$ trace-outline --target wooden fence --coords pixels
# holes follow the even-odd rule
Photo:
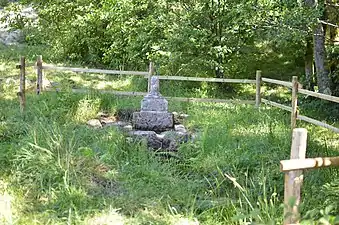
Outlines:
[[[303,181],[302,170],[304,169],[321,168],[331,166],[339,166],[339,157],[323,158],[305,159],[306,151],[307,132],[306,129],[300,128],[295,129],[298,119],[304,121],[329,129],[339,134],[339,128],[330,125],[314,119],[305,116],[299,115],[297,109],[298,103],[297,98],[299,93],[334,102],[339,103],[339,97],[331,96],[302,89],[298,82],[298,78],[294,76],[291,82],[282,81],[273,79],[265,78],[261,76],[261,71],[256,71],[256,80],[246,79],[231,79],[209,78],[174,76],[159,76],[160,80],[196,81],[230,83],[244,83],[256,85],[256,92],[255,101],[216,99],[194,98],[172,97],[165,98],[181,101],[204,102],[239,103],[242,104],[254,104],[259,108],[262,103],[269,105],[291,112],[291,128],[293,129],[291,153],[290,160],[284,160],[280,161],[281,171],[285,173],[285,195],[284,199],[285,207],[284,216],[285,214],[284,224],[297,224],[299,219],[299,213],[298,208],[300,201],[301,186]],[[148,85],[147,90],[150,90],[150,82],[151,78],[154,74],[154,70],[153,63],[150,62],[149,71],[131,71],[109,70],[63,67],[44,65],[40,55],[34,67],[37,71],[37,78],[36,93],[39,94],[43,91],[42,82],[43,70],[53,70],[79,72],[108,74],[115,75],[128,75],[141,76],[148,79]],[[291,88],[291,107],[265,99],[261,97],[261,88],[263,82],[279,85]],[[20,65],[16,66],[20,69],[20,90],[18,94],[20,101],[21,111],[25,106],[25,71],[26,65],[24,56],[20,58]],[[147,92],[102,91],[104,93],[108,93],[125,96],[145,96]],[[78,93],[85,93],[87,90],[74,89],[73,92]],[[289,201],[293,197],[295,200],[293,206],[289,207]]]
[[[297,98],[299,93],[334,102],[339,103],[339,97],[331,96],[302,89],[296,76],[292,77],[292,82],[278,80],[261,77],[261,71],[256,71],[256,79],[233,79],[211,78],[194,77],[174,76],[158,76],[160,80],[192,81],[205,82],[235,83],[250,84],[256,85],[256,90],[255,101],[247,100],[219,99],[196,98],[174,97],[165,97],[165,98],[178,101],[193,102],[205,102],[224,103],[247,104],[254,104],[259,108],[262,103],[282,109],[291,112],[291,129],[295,128],[297,124],[297,120],[301,120],[326,128],[339,134],[339,128],[333,126],[311,118],[298,114],[298,109],[297,111],[298,103]],[[37,78],[36,93],[40,94],[43,88],[42,83],[43,71],[46,70],[69,71],[74,72],[97,73],[115,75],[125,75],[140,76],[148,79],[148,84],[147,91],[149,91],[151,78],[154,74],[154,67],[152,61],[149,66],[149,71],[128,71],[114,70],[92,69],[83,68],[63,67],[43,64],[42,56],[37,56],[37,62],[33,65],[26,65],[24,56],[20,58],[20,65],[16,66],[20,69],[20,78],[21,84],[19,93],[21,109],[23,110],[25,103],[25,68],[28,66],[33,66],[37,72]],[[261,97],[261,88],[263,83],[269,83],[287,87],[291,89],[291,106],[287,106],[276,102],[270,101]],[[125,96],[143,96],[147,94],[147,92],[134,92],[112,91],[103,91],[101,92]],[[82,93],[88,91],[76,89],[72,92]]]
[[[257,107],[261,102],[281,109],[287,111],[291,112],[291,129],[295,128],[297,124],[297,120],[301,120],[312,124],[326,128],[336,133],[339,133],[339,128],[333,126],[325,123],[306,116],[300,115],[298,112],[298,93],[303,94],[330,101],[337,103],[339,103],[339,97],[332,96],[314,92],[304,89],[303,90],[301,86],[298,82],[298,76],[292,76],[292,82],[288,82],[266,78],[261,78],[261,72],[257,70],[257,84],[263,82],[275,84],[291,88],[291,106],[287,106],[276,102],[270,101],[266,99],[261,99],[257,97]],[[260,95],[260,87],[258,88],[259,85],[257,85],[257,95]]]
[[[280,161],[280,168],[282,172],[285,172],[284,193],[284,203],[285,207],[284,212],[284,224],[290,224],[290,225],[299,223],[300,215],[298,208],[301,202],[301,189],[303,181],[303,175],[302,170],[306,169],[310,169],[323,168],[331,166],[339,166],[339,157],[309,158],[305,158],[306,154],[307,138],[307,130],[303,128],[297,128],[293,130],[290,160],[284,160]]]

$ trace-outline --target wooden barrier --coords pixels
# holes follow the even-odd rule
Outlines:
[[[339,103],[339,97],[332,96],[320,93],[313,92],[308,90],[303,89],[299,89],[298,91],[299,93],[311,96],[322,99],[334,102]]]
[[[256,71],[256,80],[246,79],[234,79],[212,78],[195,77],[173,76],[158,76],[160,80],[194,81],[203,82],[239,83],[254,84],[256,85],[255,106],[259,108],[261,102],[291,112],[291,129],[295,128],[297,119],[305,121],[331,130],[339,134],[339,128],[330,125],[322,122],[302,115],[298,115],[297,106],[298,106],[297,99],[297,93],[306,94],[315,97],[334,102],[339,103],[339,97],[331,96],[302,89],[296,78],[298,77],[293,77],[292,82],[283,81],[261,77],[261,71]],[[132,75],[141,76],[148,79],[147,89],[149,92],[151,78],[154,74],[154,64],[150,62],[148,72],[140,71],[131,71],[111,70],[95,69],[62,67],[51,65],[43,65],[42,56],[38,56],[35,68],[37,69],[37,87],[36,91],[39,95],[42,90],[42,82],[43,70],[53,70],[77,72],[110,74],[115,75]],[[262,99],[261,94],[261,82],[265,82],[284,86],[292,89],[292,94],[291,107],[280,104],[266,99]],[[253,101],[230,100],[220,99],[208,99],[186,98],[182,98],[176,97],[175,99],[179,101],[184,101],[191,102],[189,101],[212,102],[236,103],[243,104],[253,104]],[[129,96],[138,95],[142,92],[117,92],[111,91],[112,94]],[[25,64],[26,68],[29,64]],[[77,90],[73,91],[77,93]],[[19,64],[18,68],[20,68]]]
[[[168,100],[173,100],[183,102],[201,102],[220,103],[224,103],[243,104],[255,104],[255,101],[247,100],[219,99],[201,98],[197,98],[177,97],[169,97],[163,96]],[[120,96],[129,96],[134,97],[139,96],[143,96],[147,95],[147,92],[134,92],[114,91],[110,91],[102,90],[97,92],[104,94],[112,94]],[[75,93],[88,93],[89,91],[90,90],[82,89],[73,89],[71,90]]]
[[[111,94],[121,96],[133,96],[131,97],[139,96],[143,96],[147,95],[147,92],[131,92],[117,91],[113,91],[102,90],[98,91],[95,92],[98,92],[102,94]],[[72,92],[77,93],[86,93],[90,92],[90,90],[84,89],[72,89]]]
[[[319,121],[305,116],[299,115],[297,117],[298,119],[306,122],[311,123],[315,125],[323,127],[328,129],[336,133],[339,133],[339,128],[337,128],[328,124],[324,123]]]
[[[230,83],[243,83],[252,84],[256,84],[256,80],[242,79],[232,79],[214,78],[210,78],[192,77],[174,76],[158,76],[160,80],[168,80],[187,81],[192,81],[207,82],[211,82]]]
[[[149,74],[149,72],[134,71],[130,71],[112,70],[94,69],[79,68],[63,67],[54,66],[46,65],[47,66],[42,66],[42,69],[47,70],[67,71],[74,72],[93,73],[107,74],[118,75],[131,75],[144,76],[148,76]]]
[[[266,78],[262,78],[262,81],[265,82],[271,83],[284,86],[288,87],[292,87],[292,82],[281,81],[279,80],[272,79]]]
[[[336,133],[339,133],[339,128],[333,126],[317,120],[301,115],[298,114],[298,109],[297,111],[298,104],[297,97],[298,93],[305,94],[318,98],[331,101],[334,102],[339,103],[339,97],[331,96],[306,90],[301,88],[301,86],[298,82],[298,80],[296,76],[292,77],[292,82],[288,82],[275,80],[267,78],[262,78],[262,81],[285,86],[292,88],[292,92],[291,107],[286,106],[281,104],[264,99],[262,99],[262,102],[269,105],[277,107],[284,110],[292,112],[291,113],[291,129],[294,129],[296,126],[297,120],[301,120],[319,126],[326,128]]]
[[[271,101],[270,101],[266,99],[262,99],[262,102],[269,105],[274,106],[281,109],[291,112],[292,112],[292,107],[287,106]]]
[[[42,91],[43,87],[42,86],[43,68],[42,62],[43,64],[42,57],[40,54],[37,58],[37,86],[36,93],[39,95]]]
[[[299,214],[298,207],[300,203],[301,199],[301,187],[303,180],[302,170],[293,170],[285,173],[285,179],[284,186],[285,184],[284,199],[284,225],[298,223],[299,219]],[[292,159],[304,159],[306,154],[307,136],[307,130],[302,128],[293,129],[292,138],[291,154],[290,157]]]
[[[256,107],[259,108],[261,103],[261,79],[262,79],[261,75],[261,71],[259,70],[257,70],[256,73]]]
[[[19,97],[20,107],[21,112],[23,112],[25,108],[26,102],[25,91],[26,87],[25,83],[26,77],[25,79],[26,74],[25,65],[25,57],[22,56],[20,60],[20,86],[18,94]]]
[[[306,169],[310,169],[323,168],[333,166],[339,166],[339,157],[320,157],[316,158],[298,159],[296,159],[284,160],[280,161],[280,169],[282,172],[286,172],[295,170]]]
[[[291,127],[292,131],[296,126],[297,116],[297,102],[298,84],[298,78],[295,76],[293,76],[292,79],[292,89],[291,106],[292,109],[291,114]]]
[[[309,158],[305,158],[307,141],[307,130],[302,128],[298,128],[293,130],[292,144],[291,151],[291,155],[290,160],[280,160],[280,170],[285,173],[285,189],[284,202],[285,206],[284,215],[284,225],[291,224],[299,224],[299,220],[300,216],[299,214],[298,207],[301,202],[301,188],[303,180],[302,170],[307,169],[312,169],[323,168],[333,166],[339,167],[339,157],[327,157]]]

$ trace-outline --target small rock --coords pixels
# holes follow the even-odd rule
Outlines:
[[[186,132],[172,131],[166,131],[160,134],[165,136],[163,138],[165,141],[166,139],[172,141],[174,141],[180,143],[187,142],[188,140],[188,136],[189,136]]]
[[[181,119],[185,119],[189,117],[189,115],[187,114],[180,114],[179,117]]]
[[[185,133],[187,133],[187,131],[184,125],[180,124],[176,125],[175,125],[174,129],[176,130],[174,131]]]
[[[156,134],[158,139],[162,139],[166,136],[164,134]]]
[[[101,128],[102,128],[102,126],[101,122],[97,119],[92,119],[88,121],[87,124],[89,126],[96,129]]]
[[[115,126],[120,128],[124,128],[122,127],[129,125],[127,122],[119,121],[114,122],[113,119],[110,119],[106,120],[101,120],[102,123],[104,123],[104,126]]]
[[[127,125],[122,128],[126,131],[132,131],[133,129],[132,125]]]

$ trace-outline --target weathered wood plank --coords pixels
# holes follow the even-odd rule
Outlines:
[[[147,92],[132,92],[116,91],[112,91],[102,90],[98,90],[100,91],[95,91],[93,92],[98,92],[102,94],[110,94],[124,96],[143,96],[147,95]],[[72,89],[72,92],[77,93],[86,93],[91,92],[91,90],[81,89]]]
[[[298,80],[297,76],[293,76],[292,79],[292,88],[291,105],[291,109],[292,107],[291,114],[291,127],[292,131],[296,126],[297,116],[298,111],[297,110],[298,105],[297,101],[298,95],[297,97],[298,91]]]
[[[43,60],[42,62],[42,57],[40,54],[37,58],[37,63],[36,61],[37,67],[37,82],[36,93],[39,95],[42,91],[42,87],[43,89],[42,85],[43,69],[43,64],[42,66]]]
[[[256,107],[259,108],[261,103],[261,72],[262,71],[258,70],[256,72]]]
[[[43,66],[42,69],[48,70],[67,71],[75,72],[94,73],[108,74],[117,75],[131,75],[144,76],[148,76],[149,74],[149,72],[137,71],[127,71],[113,70],[95,69],[78,68],[66,67],[62,67],[47,65]]]
[[[289,82],[278,80],[267,78],[262,78],[262,81],[265,82],[276,84],[288,87],[292,87],[292,82]]]
[[[284,225],[291,224],[299,222],[299,214],[298,207],[301,201],[301,188],[303,180],[302,170],[296,170],[285,173],[285,179],[284,186],[285,184],[284,197]],[[303,128],[294,129],[292,134],[291,159],[304,159],[306,154],[307,136],[307,130]]]
[[[179,101],[184,102],[203,102],[220,103],[224,103],[241,104],[255,104],[255,101],[251,100],[245,100],[227,99],[218,99],[200,98],[194,98],[176,97],[165,97],[166,99],[171,100]]]
[[[267,100],[268,99],[262,99],[262,102],[269,105],[274,106],[279,108],[290,112],[292,111],[292,107],[287,106],[283,105],[282,104]]]
[[[280,169],[282,172],[286,172],[294,170],[312,169],[328,167],[333,166],[339,166],[339,157],[317,157],[317,158],[297,159],[284,160],[280,161]]]
[[[325,94],[313,92],[305,89],[299,89],[298,92],[302,94],[308,95],[318,98],[334,102],[339,103],[339,97],[327,95]]]
[[[186,102],[203,102],[220,103],[224,103],[243,104],[255,104],[255,101],[251,100],[246,100],[226,99],[220,99],[200,98],[196,98],[176,97],[168,97],[164,96],[165,99],[172,100]],[[123,96],[143,96],[147,95],[147,92],[132,92],[116,91],[112,91],[100,90],[99,93],[110,94],[118,95]],[[86,93],[90,92],[90,90],[82,89],[73,89],[72,91],[75,93]]]
[[[297,119],[301,119],[300,120],[308,122],[313,124],[316,125],[326,128],[335,132],[335,133],[339,133],[339,128],[335,127],[330,125],[314,119],[312,118],[307,117],[305,116],[299,115],[298,114]]]
[[[193,77],[175,76],[159,76],[159,79],[162,80],[172,80],[187,81],[191,81],[208,82],[212,82],[231,83],[243,83],[256,84],[256,80],[244,79],[231,79],[215,78],[211,78]]]
[[[25,84],[26,80],[25,75],[26,77],[25,62],[25,57],[22,56],[20,59],[20,84],[19,91],[18,96],[19,94],[20,108],[21,112],[23,112],[25,108],[26,102],[25,92],[26,86]]]

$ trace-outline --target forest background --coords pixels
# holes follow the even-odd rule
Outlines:
[[[243,0],[230,1],[222,0],[164,0],[158,1],[136,0],[81,0],[77,1],[65,0],[42,1],[38,0],[25,0],[21,3],[33,4],[37,11],[39,20],[32,21],[19,15],[21,5],[13,4],[10,13],[5,18],[13,27],[23,29],[26,36],[25,41],[31,45],[47,45],[53,49],[53,60],[74,61],[97,67],[106,67],[130,70],[146,70],[150,60],[156,62],[158,74],[227,78],[249,78],[259,69],[263,71],[263,76],[279,79],[290,80],[292,75],[298,75],[305,87],[312,90],[316,87],[321,93],[338,95],[339,69],[339,39],[338,34],[339,12],[339,2],[334,0],[319,1],[311,0],[291,0],[277,1],[257,0],[253,1]]]

